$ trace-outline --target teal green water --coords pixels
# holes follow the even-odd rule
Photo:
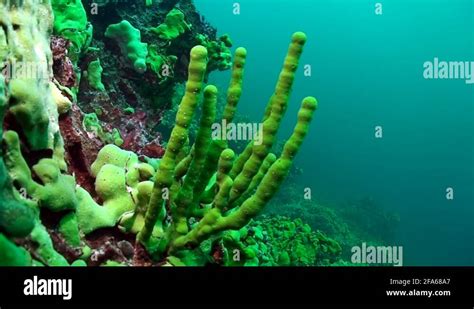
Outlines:
[[[254,121],[260,121],[262,110],[273,90],[291,35],[295,31],[305,31],[309,38],[302,60],[302,64],[312,64],[312,77],[305,77],[300,68],[281,135],[284,139],[292,131],[300,101],[304,96],[313,95],[318,98],[319,108],[309,135],[295,162],[304,170],[297,185],[311,188],[315,199],[331,203],[369,195],[386,207],[400,213],[401,221],[395,245],[403,245],[404,265],[474,265],[474,84],[468,85],[462,80],[427,80],[423,78],[423,63],[437,58],[448,61],[474,61],[474,5],[472,0],[384,0],[382,15],[375,15],[375,1],[309,0],[195,0],[198,9],[223,34],[229,32],[236,46],[245,46],[249,51],[243,95],[239,108]],[[226,89],[229,73],[215,73],[210,80],[222,89]],[[375,126],[383,126],[383,139],[376,139],[374,135]],[[446,187],[454,188],[454,200],[446,200]],[[234,15],[232,11],[234,2],[241,4],[241,15]]]

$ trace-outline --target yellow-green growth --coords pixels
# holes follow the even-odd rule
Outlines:
[[[222,116],[226,123],[232,123],[235,114],[236,108],[242,94],[244,70],[247,53],[246,49],[241,47],[236,49],[231,78],[227,93],[227,99],[225,108]],[[205,167],[202,171],[200,178],[201,182],[197,183],[194,188],[193,197],[193,203],[195,206],[199,202],[208,183],[215,171],[220,153],[227,147],[227,142],[225,139],[221,140],[213,139],[210,146],[206,160]],[[210,189],[210,190],[214,190],[214,186]]]
[[[10,219],[13,223],[6,227],[5,232],[14,236],[26,236],[28,233],[32,242],[35,243],[35,253],[42,263],[51,266],[63,266],[68,265],[67,261],[58,253],[54,249],[50,236],[39,220],[39,207],[44,207],[53,211],[72,210],[76,208],[77,204],[75,193],[75,183],[72,176],[61,174],[57,161],[50,159],[42,159],[32,168],[35,175],[40,179],[39,183],[32,179],[32,173],[24,159],[20,150],[18,133],[11,131],[4,132],[4,141],[6,148],[4,156],[5,164],[9,177],[20,187],[19,191],[23,193],[25,197],[20,197],[19,192],[13,191],[13,198],[10,202],[21,200],[25,204],[23,209],[17,206],[13,208],[11,204],[5,204],[6,208],[0,210],[0,228],[4,219]],[[33,200],[26,200],[27,196],[31,196]],[[1,165],[3,168],[3,160]]]
[[[263,178],[255,193],[240,206],[228,215],[224,216],[223,210],[226,210],[222,206],[210,209],[193,229],[185,235],[177,238],[171,244],[170,252],[183,249],[188,246],[195,246],[212,235],[221,231],[232,229],[239,229],[244,226],[254,217],[260,212],[277,191],[288,172],[295,155],[308,131],[310,122],[317,105],[315,98],[309,97],[304,99],[298,115],[298,122],[290,139],[286,143],[282,155],[269,169]],[[220,190],[225,187],[223,185]],[[220,192],[216,194],[219,196]]]
[[[175,170],[176,158],[180,152],[185,143],[188,138],[188,128],[194,115],[198,100],[202,90],[204,76],[206,71],[207,51],[203,46],[196,46],[191,50],[190,57],[190,62],[188,70],[188,80],[186,84],[186,92],[180,104],[178,112],[176,116],[176,124],[172,131],[165,153],[162,159],[156,176],[154,188],[151,196],[146,215],[144,227],[138,235],[141,242],[147,242],[152,234],[153,227],[161,210],[164,206],[163,204],[165,200],[163,196],[166,190],[170,190]]]
[[[220,156],[218,164],[217,177],[218,192],[215,197],[214,202],[215,207],[221,211],[225,213],[228,202],[229,193],[233,183],[233,181],[229,174],[230,171],[234,162],[235,154],[230,148],[223,150]]]
[[[234,212],[227,217],[222,222],[223,227],[231,228],[235,229],[244,226],[253,217],[260,212],[270,199],[276,192],[289,171],[293,160],[303,141],[309,129],[309,125],[317,105],[316,99],[312,97],[308,97],[303,100],[302,105],[298,113],[298,121],[290,138],[285,144],[283,151],[280,157],[276,162],[272,164],[268,171],[263,178],[254,195],[248,199]]]
[[[239,156],[236,161],[230,172],[230,175],[234,180],[236,176],[240,174],[245,164],[252,154],[253,145],[253,141],[249,142],[244,150]]]
[[[96,178],[96,186],[97,195],[104,201],[102,206],[98,205],[86,191],[78,187],[77,194],[79,201],[79,206],[77,210],[77,215],[80,229],[86,234],[96,229],[106,227],[111,227],[115,225],[121,216],[126,212],[134,209],[134,203],[131,195],[127,190],[125,169],[109,164],[105,164],[101,169]]]
[[[232,203],[238,199],[248,188],[253,178],[258,171],[263,161],[270,151],[276,139],[276,134],[286,110],[299,61],[306,39],[306,34],[299,32],[294,34],[281,72],[274,93],[271,98],[265,113],[265,118],[263,124],[262,132],[263,140],[261,144],[254,143],[252,150],[252,154],[243,167],[242,172],[235,178],[233,187],[230,194],[230,202]]]
[[[71,94],[72,92],[68,88],[54,82],[50,82],[50,86],[52,95],[54,101],[57,106],[59,115],[60,114],[65,114],[71,109],[72,105],[72,101],[66,96],[61,93],[63,89],[66,93]]]
[[[232,205],[229,205],[229,209],[233,208],[240,205],[253,194],[255,190],[258,186],[262,180],[263,178],[267,173],[272,164],[276,161],[276,157],[274,153],[269,153],[265,159],[258,172],[253,178],[247,190],[235,201],[234,201]]]
[[[10,110],[15,116],[17,121],[22,124],[23,130],[31,144],[31,146],[38,149],[47,147],[48,140],[47,138],[49,126],[49,117],[45,110],[41,110],[42,105],[37,103],[44,100],[38,92],[32,86],[27,80],[23,80],[15,79],[10,82],[11,96],[15,98],[18,103],[10,108]]]
[[[277,84],[275,93],[270,101],[269,114],[264,116],[263,132],[264,136],[262,145],[253,144],[248,146],[244,151],[239,160],[225,169],[225,173],[221,172],[224,160],[221,160],[218,175],[218,190],[211,208],[204,208],[201,220],[185,235],[171,239],[169,252],[172,253],[190,247],[194,247],[212,235],[228,229],[239,229],[248,223],[250,219],[258,214],[273,196],[276,192],[290,169],[292,161],[308,130],[313,113],[316,108],[316,99],[309,97],[304,99],[298,115],[298,122],[290,139],[286,142],[283,152],[279,158],[269,152],[276,138],[276,133],[287,106],[292,85],[299,58],[306,39],[305,35],[301,33],[294,33],[292,41],[280,77]],[[231,173],[235,173],[235,178],[232,182]]]
[[[103,143],[108,144],[114,144],[120,146],[124,143],[120,132],[117,128],[113,128],[111,132],[104,131],[103,126],[96,113],[94,112],[85,114],[84,114],[82,123],[84,128],[87,132],[93,132]]]
[[[94,177],[96,177],[95,186],[97,194],[104,203],[100,206],[90,195],[87,191],[79,187],[76,191],[79,204],[76,212],[80,230],[86,234],[100,228],[115,226],[120,220],[124,219],[122,228],[128,231],[135,223],[129,221],[131,216],[129,213],[135,210],[139,206],[140,211],[143,211],[145,201],[148,201],[151,191],[148,184],[155,173],[154,167],[146,163],[139,162],[137,155],[129,151],[125,151],[114,145],[110,144],[101,149],[96,160],[91,167],[91,171]],[[133,230],[138,229],[134,226]]]
[[[227,101],[222,118],[228,123],[232,122],[235,114],[236,108],[242,94],[243,86],[243,82],[244,70],[247,54],[246,48],[238,47],[235,52],[231,80],[228,88],[227,95]]]
[[[212,121],[215,111],[215,95],[217,91],[214,86],[208,86],[204,92],[204,100],[200,128],[195,143],[189,148],[184,146],[189,142],[188,129],[194,114],[203,86],[202,80],[206,70],[207,54],[206,49],[202,46],[195,47],[192,51],[186,92],[179,107],[174,128],[164,156],[161,160],[157,171],[143,226],[138,236],[139,241],[146,247],[153,256],[167,254],[189,262],[182,250],[194,248],[213,235],[229,229],[240,229],[259,213],[277,191],[288,172],[295,155],[308,131],[310,122],[316,106],[316,100],[311,97],[305,98],[298,114],[298,121],[293,133],[286,143],[283,152],[279,158],[270,152],[287,105],[298,62],[306,37],[301,33],[295,33],[274,93],[264,116],[263,135],[263,144],[251,143],[235,161],[235,153],[226,147],[225,141],[212,141]],[[243,69],[246,54],[244,49],[238,49],[223,119],[232,120],[241,93]],[[172,222],[163,221],[168,209],[171,210]],[[140,216],[137,215],[133,224],[136,228],[140,225],[135,224]],[[255,262],[255,257],[249,252],[252,262]]]
[[[200,126],[198,134],[196,138],[194,149],[194,155],[181,188],[177,195],[175,200],[174,221],[176,232],[180,234],[184,234],[188,231],[186,219],[189,211],[192,211],[193,206],[193,189],[197,183],[201,181],[200,176],[205,168],[206,157],[211,140],[211,126],[215,119],[216,113],[217,94],[218,90],[215,86],[209,85],[204,90],[204,98]]]
[[[146,212],[148,204],[149,198],[153,189],[153,181],[143,181],[138,184],[137,189],[136,207],[135,207],[134,211],[127,212],[123,214],[121,218],[119,223],[119,227],[122,231],[126,232],[130,232],[136,234],[142,229],[144,225]],[[166,214],[165,208],[162,208],[155,225],[155,230],[158,229],[162,230],[162,222],[165,218]]]
[[[282,116],[286,110],[287,105],[292,86],[294,81],[295,75],[302,52],[307,39],[305,34],[302,32],[295,32],[292,37],[292,41],[290,44],[287,55],[285,59],[283,68],[281,72],[276,86],[275,91],[267,105],[263,121],[265,120],[273,113],[278,116],[278,115]]]

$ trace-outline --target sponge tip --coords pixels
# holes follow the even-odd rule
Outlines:
[[[304,44],[306,42],[307,38],[306,34],[303,32],[295,32],[292,36],[292,41],[296,43]]]
[[[206,58],[208,53],[207,49],[203,46],[202,45],[198,45],[192,48],[190,53],[192,59],[201,59]]]

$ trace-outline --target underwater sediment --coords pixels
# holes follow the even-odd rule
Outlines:
[[[241,95],[247,51],[239,46],[231,56],[232,42],[229,35],[217,37],[214,29],[199,16],[191,1],[161,1],[137,3],[130,7],[106,1],[97,10],[107,7],[108,18],[99,18],[86,12],[85,6],[89,2],[57,0],[48,1],[24,0],[12,4],[0,3],[0,59],[4,65],[0,80],[0,113],[2,144],[0,162],[0,265],[20,266],[151,265],[204,265],[209,263],[223,265],[328,265],[336,261],[342,249],[337,242],[301,221],[280,216],[275,218],[256,218],[280,188],[308,131],[317,103],[314,97],[304,97],[297,115],[297,124],[279,154],[273,153],[277,132],[286,111],[299,60],[306,42],[306,34],[294,32],[273,94],[263,109],[261,143],[249,142],[239,154],[229,147],[228,141],[211,138],[212,123],[219,122],[216,111],[222,108],[222,119],[229,123],[234,120]],[[205,82],[212,71],[231,69],[229,88],[220,95],[216,87]],[[158,126],[169,112],[173,113],[166,143]]]

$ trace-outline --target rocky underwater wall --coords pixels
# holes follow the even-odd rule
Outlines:
[[[4,66],[0,78],[0,115],[2,139],[0,166],[0,265],[46,265],[50,266],[121,265],[326,265],[337,262],[341,249],[338,243],[320,232],[315,232],[300,220],[293,222],[287,218],[254,220],[276,193],[291,168],[292,162],[308,131],[317,103],[314,97],[304,98],[297,116],[297,124],[278,155],[273,152],[277,132],[286,111],[299,60],[307,37],[301,32],[294,33],[275,89],[264,111],[261,129],[262,139],[245,144],[241,153],[233,152],[226,139],[212,139],[211,127],[217,120],[217,110],[225,123],[233,123],[242,89],[247,50],[238,47],[233,57],[230,53],[231,41],[228,34],[217,38],[211,26],[196,16],[195,7],[188,1],[168,7],[165,2],[137,4],[131,8],[144,12],[141,18],[116,4],[110,18],[99,22],[92,12],[112,4],[103,3],[86,12],[87,2],[56,0],[49,1],[26,0],[13,3],[0,2],[0,58]],[[210,71],[232,69],[229,87],[221,96],[215,86],[205,84]],[[165,144],[155,123],[170,109],[176,117],[169,129],[169,140]]]

